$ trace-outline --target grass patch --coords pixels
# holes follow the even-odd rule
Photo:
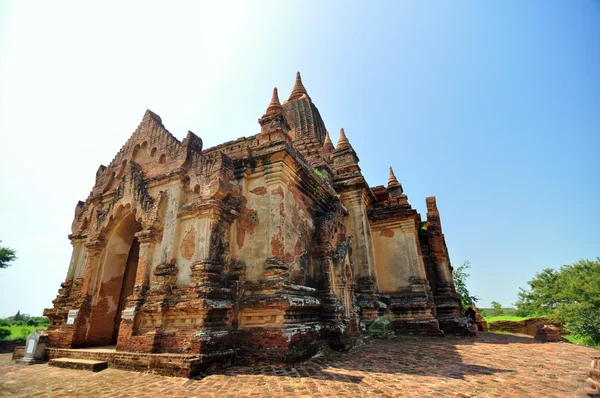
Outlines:
[[[502,330],[491,330],[489,331],[493,333],[500,334],[510,335],[514,334],[513,332]]]
[[[493,316],[485,317],[486,322],[491,323],[491,322],[500,321],[522,321],[530,318],[526,317],[510,316],[503,315],[501,316]]]
[[[313,167],[313,171],[319,179],[324,180],[324,176],[323,175],[318,169],[314,168]]]
[[[590,338],[586,336],[577,335],[573,334],[568,334],[570,335],[566,335],[560,336],[563,338],[574,344],[583,345],[600,349],[600,343],[596,343]]]
[[[514,316],[516,312],[516,309],[509,307],[507,308],[502,308],[498,309],[492,308],[478,308],[478,310],[483,317],[485,318],[495,316]]]
[[[26,339],[27,336],[32,333],[34,329],[42,327],[31,326],[21,325],[23,326],[14,325],[9,326],[4,326],[10,330],[10,335],[6,336],[2,341],[22,340]]]

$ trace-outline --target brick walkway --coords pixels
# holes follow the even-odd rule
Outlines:
[[[200,396],[225,398],[230,397],[281,397],[285,396],[340,397],[389,397],[393,396],[440,397],[456,396],[461,397],[584,397],[584,382],[592,355],[600,355],[600,350],[564,343],[539,344],[530,338],[481,332],[476,339],[448,337],[442,338],[424,338],[403,337],[390,340],[377,340],[347,353],[330,352],[307,362],[292,367],[232,368],[223,375],[213,375],[197,380],[191,380],[109,369],[96,373],[56,368],[47,365],[17,366],[11,361],[9,353],[0,355],[0,396],[136,397],[166,397]]]

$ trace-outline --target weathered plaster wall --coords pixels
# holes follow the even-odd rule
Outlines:
[[[176,245],[175,257],[178,269],[177,278],[177,286],[184,286],[191,283],[191,266],[196,256],[196,228],[197,220],[189,219],[182,220],[178,219],[179,225],[177,229],[182,233],[179,233]]]
[[[170,263],[177,259],[177,251],[179,247],[177,243],[179,236],[179,221],[177,217],[180,205],[181,205],[181,192],[180,181],[175,180],[168,185],[167,196],[167,207],[164,222],[164,227],[161,245],[161,263]]]
[[[355,266],[355,278],[371,277],[375,277],[377,272],[375,265],[376,259],[372,245],[371,232],[367,217],[366,204],[361,190],[354,190],[356,191],[344,192],[341,196],[342,202],[348,211],[349,215],[345,219],[346,229],[349,236],[352,236],[352,260]]]
[[[270,257],[282,257],[291,267],[292,280],[303,284],[307,272],[310,254],[309,249],[310,240],[314,226],[305,202],[306,198],[292,182],[286,183],[289,178],[273,180],[268,180],[260,171],[244,179],[243,185],[247,200],[239,218],[232,229],[232,261],[241,260],[246,264],[247,279],[251,281],[258,281],[263,275],[265,261]]]
[[[374,226],[372,236],[374,245],[377,271],[377,284],[381,293],[394,292],[401,288],[407,288],[410,286],[409,277],[416,277],[426,279],[425,271],[423,261],[416,247],[417,243],[414,230],[414,223],[411,219],[406,221]]]
[[[242,260],[246,265],[246,271],[247,279],[251,281],[258,281],[262,276],[264,263],[269,255],[270,244],[268,244],[268,236],[270,220],[270,201],[269,197],[273,194],[266,187],[266,182],[264,178],[261,174],[256,173],[245,178],[243,182],[244,189],[243,191],[247,200],[238,220],[235,223],[235,239],[232,239],[233,243],[235,256],[234,260]]]

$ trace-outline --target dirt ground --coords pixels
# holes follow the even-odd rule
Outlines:
[[[347,353],[328,352],[303,363],[292,366],[237,367],[231,368],[225,373],[192,380],[125,371],[110,368],[97,373],[50,367],[46,364],[29,366],[15,365],[8,354],[0,354],[0,396],[103,397],[258,397],[449,397],[586,397],[584,392],[586,375],[592,356],[600,356],[600,350],[566,343],[539,343],[531,338],[490,333],[479,333],[477,338],[461,338],[448,336],[443,338],[417,337],[400,337],[388,340],[377,340],[361,346]]]

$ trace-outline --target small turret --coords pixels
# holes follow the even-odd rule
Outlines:
[[[289,124],[288,124],[284,115],[284,110],[279,100],[277,88],[274,87],[271,100],[267,108],[266,112],[258,121],[261,126],[261,134],[272,132],[278,130],[288,133],[290,129]]]
[[[387,191],[389,195],[390,196],[396,198],[402,196],[403,194],[403,188],[402,186],[397,179],[395,175],[391,166],[390,165]]]
[[[323,146],[324,151],[328,153],[334,152],[335,148],[330,138],[328,131],[327,130],[325,140]]]
[[[273,90],[272,98],[270,103],[267,109],[266,114],[281,112],[283,113],[283,108],[281,105],[278,95],[278,91],[276,87]]]
[[[356,170],[360,170],[359,166],[358,168],[359,159],[357,155],[346,136],[345,131],[341,127],[339,139],[332,156],[335,166],[338,167],[346,168],[350,166],[350,169],[346,169],[347,173]]]
[[[346,136],[343,128],[340,129],[340,134],[336,148],[336,151],[340,151],[347,148],[352,148],[349,141]]]

